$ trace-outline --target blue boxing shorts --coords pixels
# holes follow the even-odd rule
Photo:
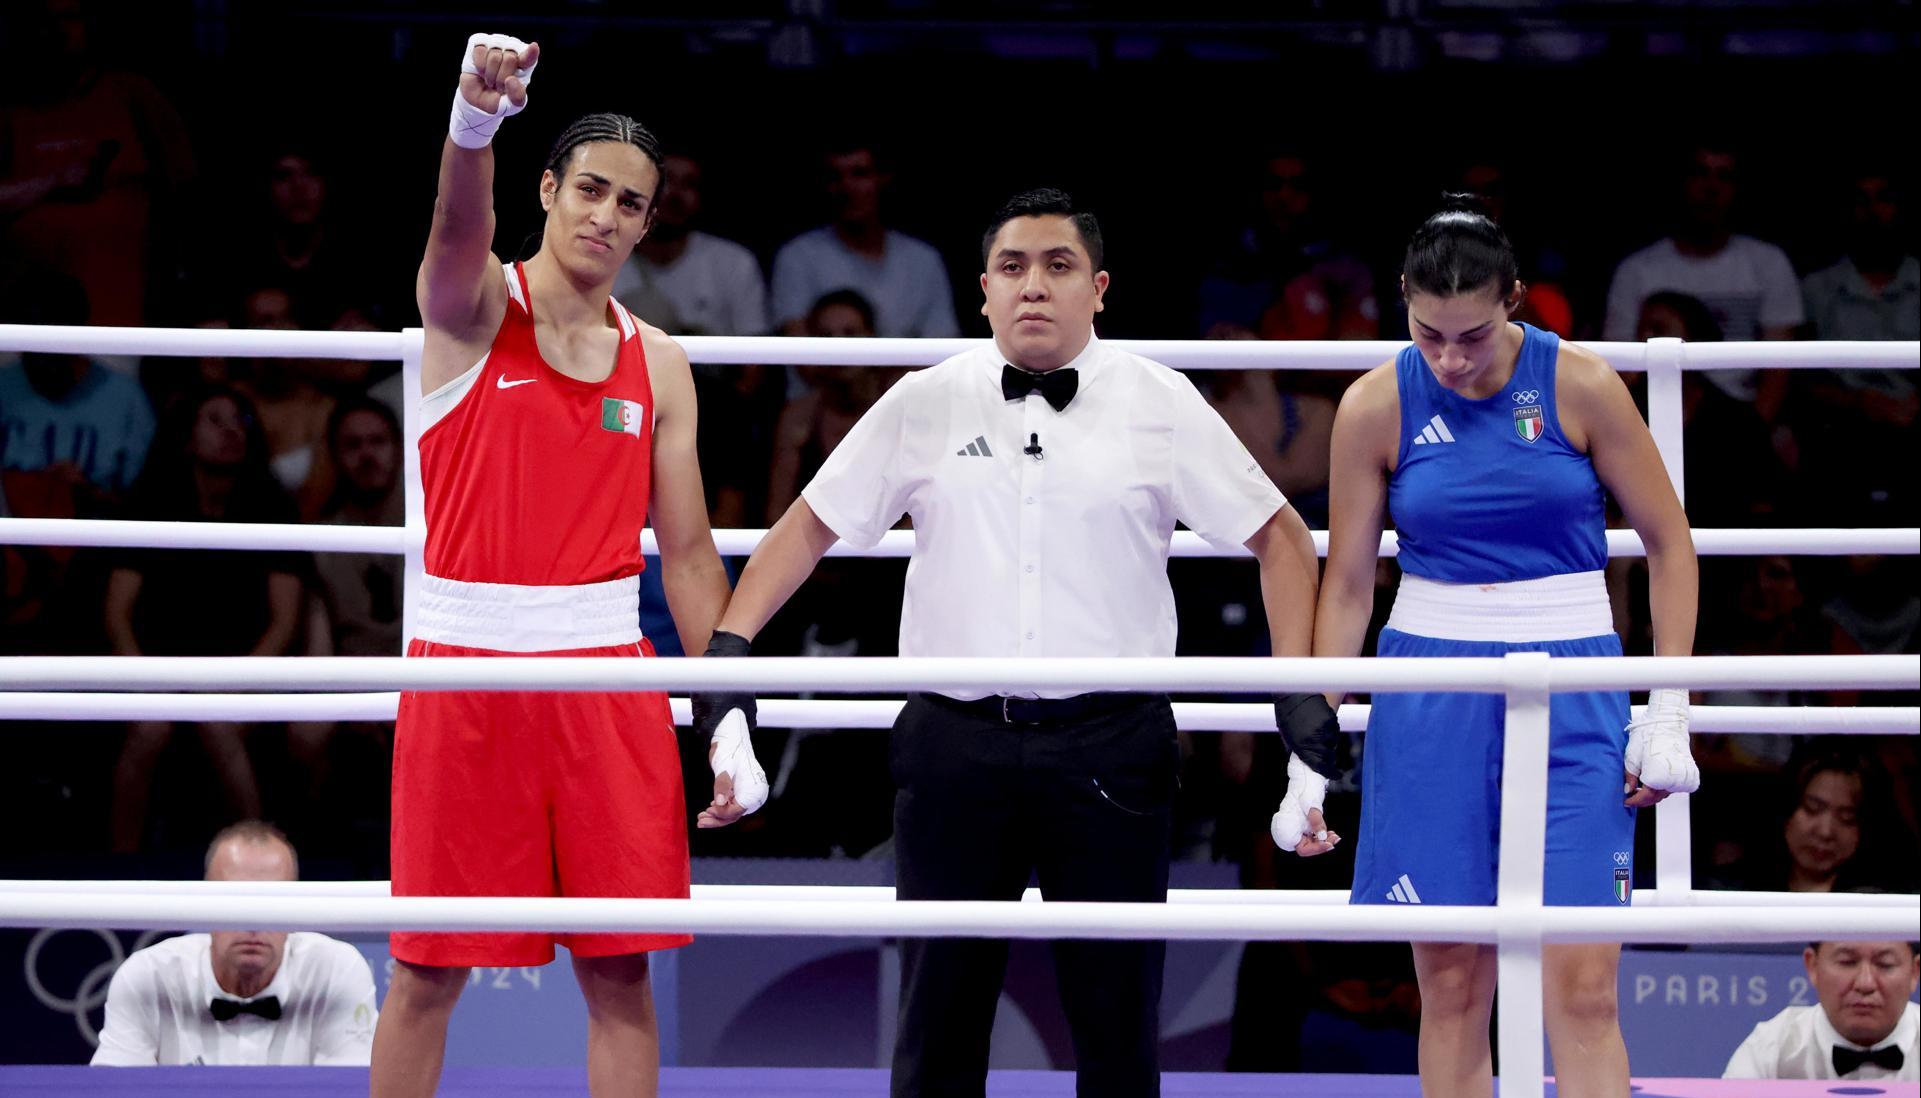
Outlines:
[[[1363,797],[1351,904],[1495,904],[1499,851],[1505,698],[1499,694],[1383,693],[1374,696],[1363,753]],[[1626,692],[1556,693],[1551,698],[1544,900],[1555,906],[1626,906],[1630,903],[1635,811],[1624,806],[1624,758],[1629,707]],[[1517,652],[1545,652],[1555,657],[1617,657],[1623,654],[1618,636],[1611,633],[1574,639],[1525,642],[1439,639],[1388,628],[1379,636],[1380,657],[1498,657]]]

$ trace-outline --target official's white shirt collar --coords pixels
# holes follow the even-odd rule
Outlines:
[[[1087,343],[1075,357],[1057,369],[1074,369],[1079,371],[1079,391],[1083,391],[1099,376],[1104,358],[1098,336],[1090,331]],[[996,336],[991,342],[993,360],[992,365],[997,385],[1002,365],[1013,365],[1017,368],[1024,369],[1005,349]]]

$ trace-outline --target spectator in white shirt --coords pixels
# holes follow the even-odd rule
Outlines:
[[[191,934],[168,939],[133,954],[116,972],[109,986],[105,1022],[92,1064],[109,1066],[180,1065],[368,1065],[377,1011],[374,987],[368,963],[353,946],[317,933],[249,930]],[[297,879],[297,859],[292,846],[276,828],[258,821],[245,821],[220,831],[208,849],[206,879],[213,881],[287,881]]]
[[[822,163],[832,216],[831,223],[798,235],[781,247],[774,257],[771,282],[774,324],[786,334],[803,335],[806,315],[819,298],[834,290],[853,289],[875,307],[877,334],[883,337],[954,337],[960,334],[945,264],[933,245],[886,227],[881,203],[892,176],[873,147],[859,142],[828,149]]]
[[[673,335],[764,335],[770,331],[766,287],[758,261],[744,245],[698,230],[703,209],[702,166],[686,153],[665,156],[660,193],[650,228],[616,278],[612,294],[637,315]]]
[[[1737,156],[1724,147],[1701,145],[1690,151],[1683,172],[1679,216],[1672,235],[1626,257],[1615,270],[1608,292],[1603,337],[1608,340],[1634,340],[1643,301],[1652,293],[1671,291],[1686,294],[1705,302],[1727,340],[1792,339],[1806,318],[1800,286],[1788,257],[1777,245],[1731,231],[1739,184]],[[1786,396],[1787,371],[1709,371],[1706,379],[1736,401],[1753,403],[1763,422],[1775,424]]]
[[[1724,1072],[1723,1078],[1884,1080],[1921,1081],[1921,1012],[1910,999],[1921,984],[1921,961],[1914,941],[1814,942],[1803,951],[1804,962],[1819,1005],[1789,1007],[1771,1019],[1759,1024],[1737,1049]]]
[[[1308,529],[1226,425],[1181,373],[1096,340],[1092,324],[1109,283],[1098,222],[1062,192],[1042,189],[1015,197],[984,235],[981,286],[994,341],[901,379],[855,424],[750,559],[707,654],[738,657],[837,539],[868,548],[906,512],[916,529],[900,628],[900,655],[1004,658],[1174,656],[1177,621],[1165,564],[1177,520],[1217,546],[1250,549],[1258,563],[1275,654],[1307,654],[1318,568]],[[1017,900],[1033,873],[1046,900],[1156,902],[1166,899],[1172,802],[1180,753],[1165,694],[1077,693],[1072,689],[988,689],[914,694],[891,736],[898,896],[918,900]],[[893,1063],[894,1094],[981,1095],[1008,950],[1006,941],[908,939],[902,946],[901,1015]],[[1054,946],[1082,1093],[1124,1098],[1158,1095],[1159,1008],[1164,942],[1062,941]],[[1280,698],[1276,716],[1291,747],[1325,774],[1333,769],[1334,716],[1324,697],[1315,694]],[[752,719],[751,694],[696,694],[695,728],[714,729],[735,709]],[[1315,803],[1295,850],[1318,854],[1333,846]],[[725,825],[745,811],[724,789],[700,823]],[[716,770],[727,770],[731,744],[725,727],[716,739]]]

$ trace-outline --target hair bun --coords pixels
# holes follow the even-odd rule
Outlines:
[[[1441,202],[1435,214],[1462,213],[1475,215],[1492,220],[1486,202],[1478,195],[1467,192],[1444,192],[1441,196]]]

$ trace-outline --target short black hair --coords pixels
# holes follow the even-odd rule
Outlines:
[[[999,231],[1008,222],[1020,217],[1063,216],[1073,223],[1087,251],[1093,270],[1103,270],[1104,244],[1100,226],[1094,214],[1079,207],[1068,193],[1054,188],[1039,188],[1020,193],[1009,199],[990,220],[983,236],[981,248],[983,270],[989,264],[994,241]]]
[[[1491,290],[1497,297],[1506,298],[1518,277],[1518,264],[1508,236],[1487,214],[1484,204],[1474,195],[1462,193],[1444,193],[1441,208],[1427,218],[1411,237],[1402,268],[1408,295],[1418,292],[1445,298]]]
[[[828,292],[815,300],[809,309],[807,315],[810,320],[821,312],[831,307],[842,306],[853,309],[860,314],[870,332],[877,330],[874,306],[868,298],[856,290],[849,288],[843,288]]]

